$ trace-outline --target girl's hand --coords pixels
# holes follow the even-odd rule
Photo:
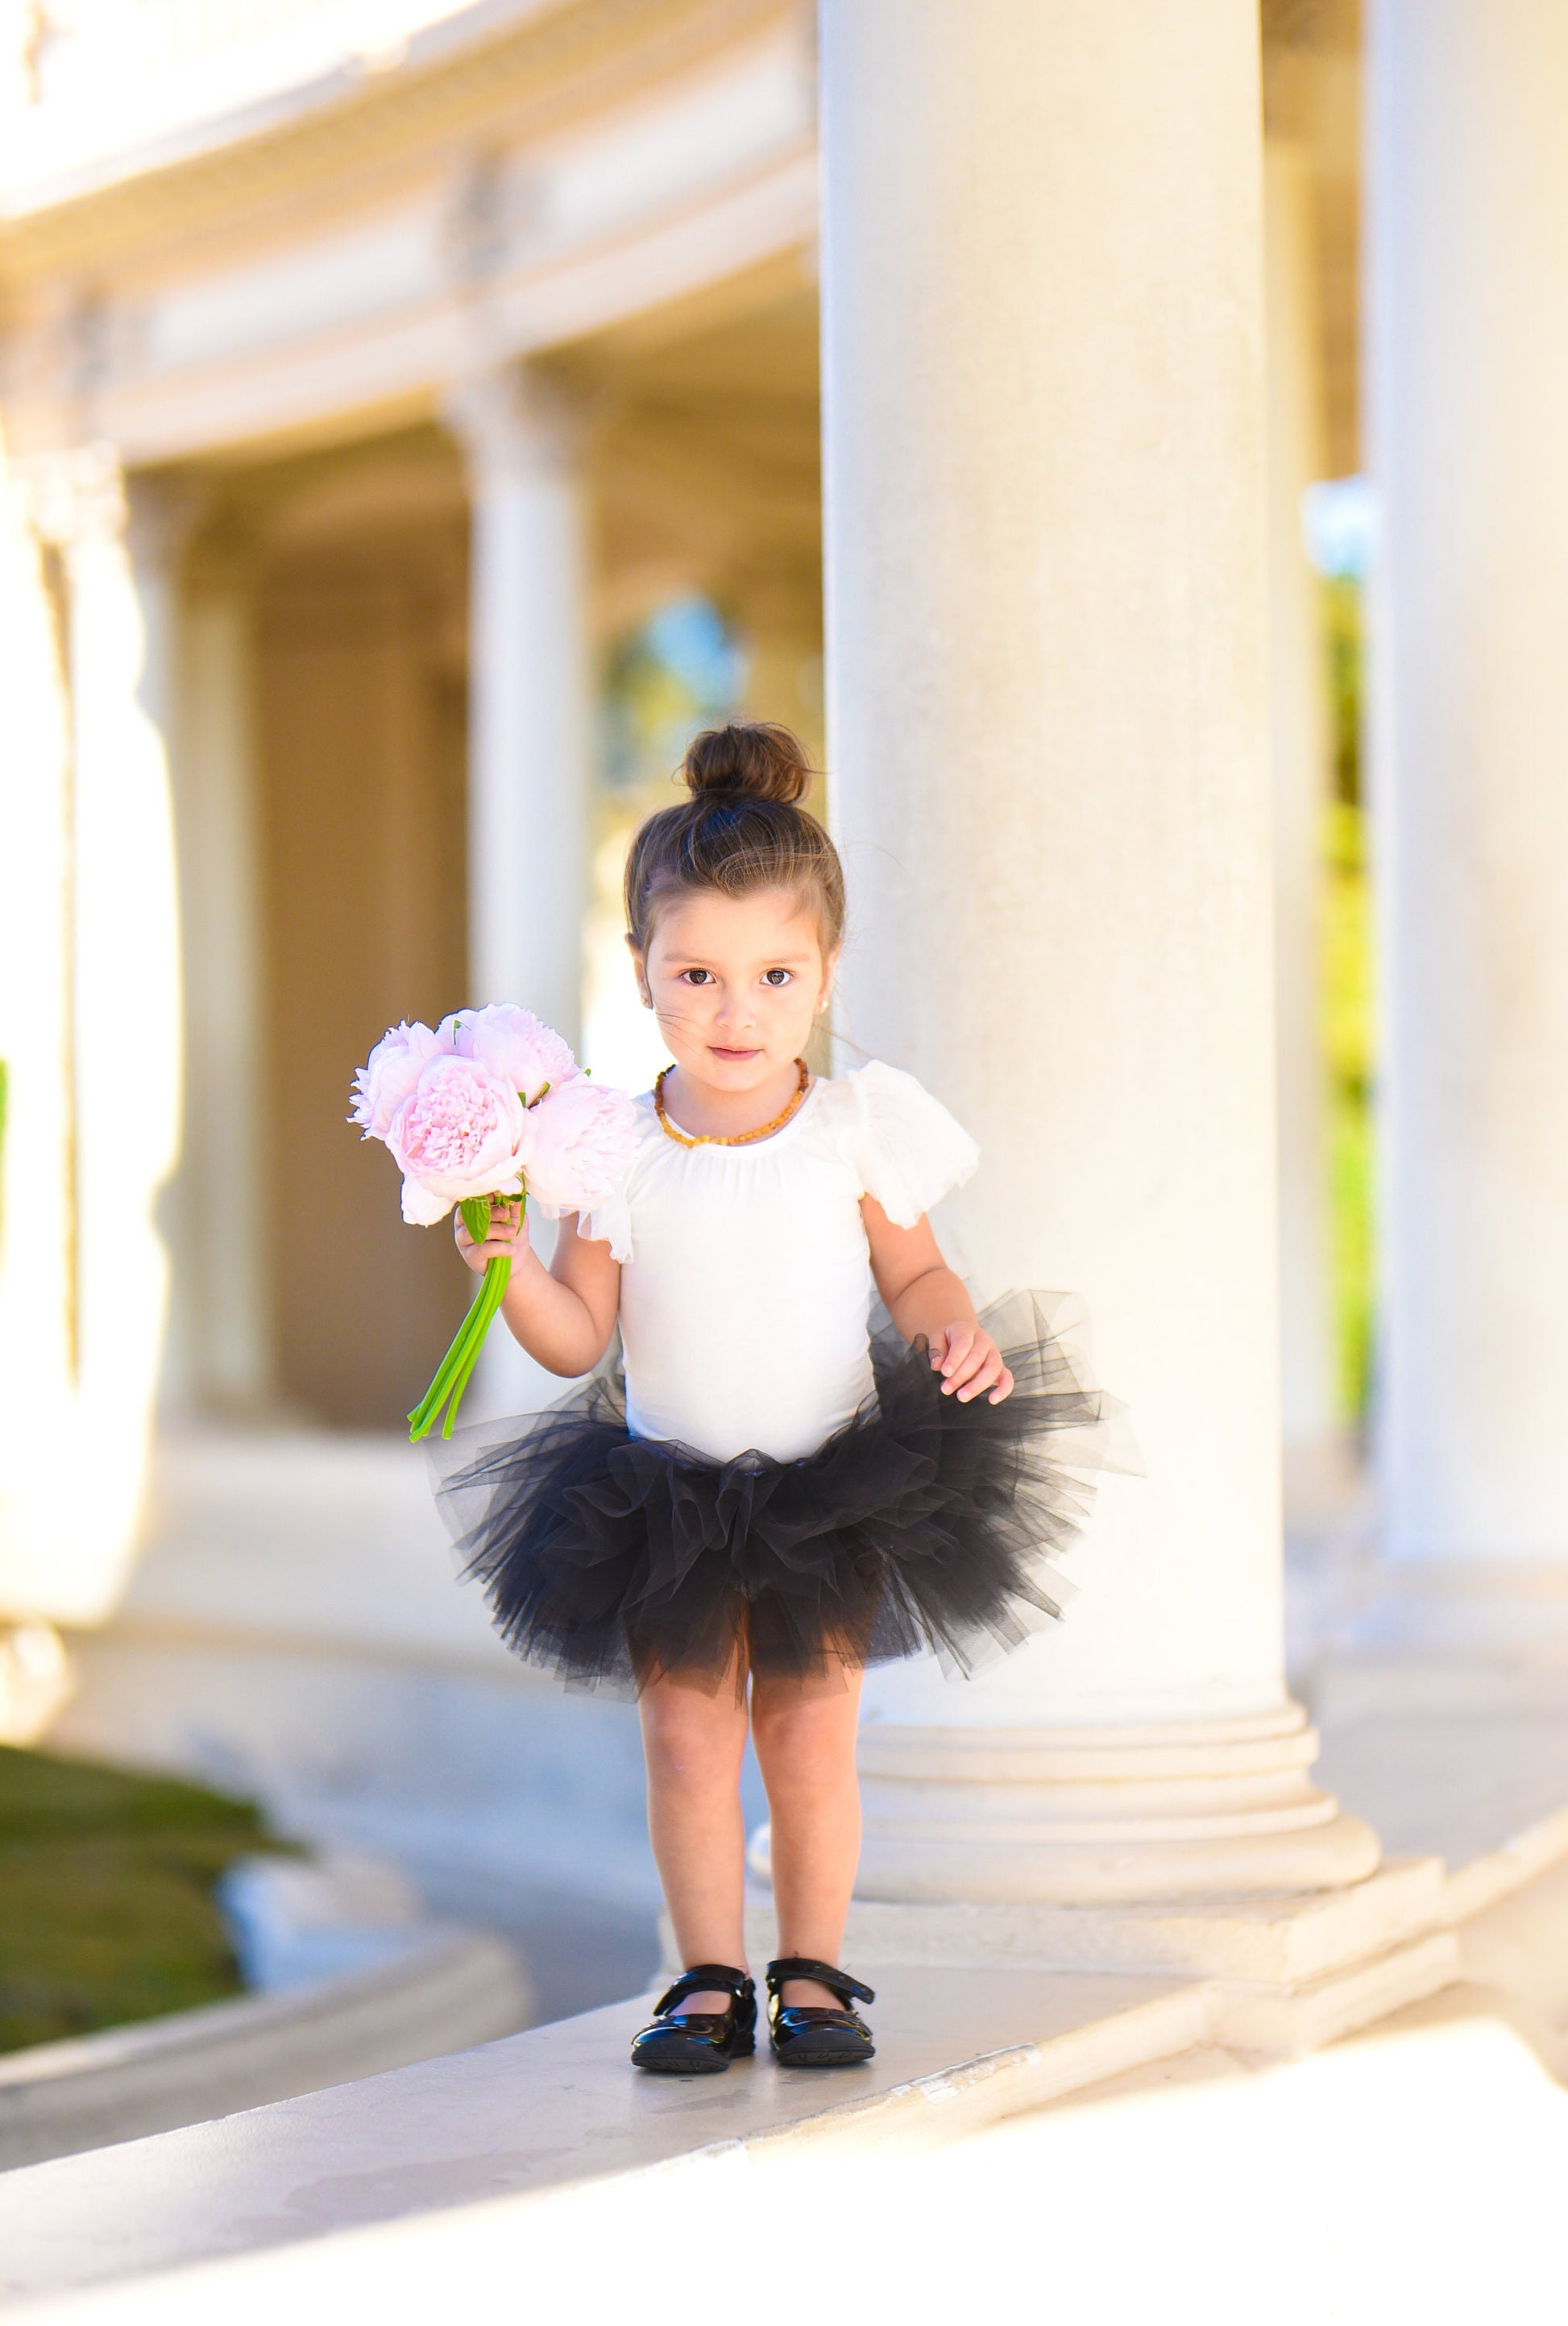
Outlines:
[[[933,1335],[930,1344],[931,1367],[942,1374],[942,1394],[956,1395],[960,1402],[967,1402],[987,1391],[989,1403],[999,1403],[1010,1394],[1014,1385],[1013,1377],[1005,1366],[994,1339],[971,1322],[952,1324]]]
[[[527,1228],[522,1206],[517,1203],[504,1205],[492,1203],[489,1234],[483,1244],[474,1242],[463,1223],[461,1209],[453,1209],[455,1242],[465,1263],[475,1273],[482,1274],[490,1260],[507,1259],[515,1262],[524,1258],[529,1250]]]

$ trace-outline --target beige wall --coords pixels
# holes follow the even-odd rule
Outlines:
[[[461,562],[440,535],[385,540],[368,535],[273,563],[261,586],[257,637],[268,1145],[266,1179],[277,1387],[284,1399],[322,1422],[386,1428],[416,1400],[464,1306],[466,1287],[444,1231],[412,1231],[399,1221],[395,1171],[383,1151],[365,1149],[345,1120],[350,1073],[388,1025],[405,1017],[432,1019],[462,1000],[466,937],[463,902],[465,720],[462,674],[451,651],[462,624]]]

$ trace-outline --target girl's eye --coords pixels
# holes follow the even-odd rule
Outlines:
[[[781,968],[773,968],[764,972],[764,982],[774,987],[780,987],[793,982],[792,972]]]
[[[682,973],[682,982],[686,982],[695,985],[702,985],[712,982],[712,973],[705,968],[693,968]]]

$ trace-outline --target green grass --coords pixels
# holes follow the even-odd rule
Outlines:
[[[211,1895],[218,1877],[235,1858],[278,1845],[256,1806],[181,1782],[0,1746],[0,2052],[181,2011],[235,1994],[241,1985],[227,1931]]]

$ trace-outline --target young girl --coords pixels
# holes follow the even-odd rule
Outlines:
[[[641,1103],[639,1144],[621,1193],[599,1213],[564,1221],[548,1270],[533,1252],[515,1206],[477,1246],[459,1223],[456,1239],[471,1270],[503,1253],[514,1262],[503,1314],[518,1341],[553,1373],[592,1373],[620,1328],[625,1377],[603,1372],[560,1405],[492,1434],[443,1489],[450,1518],[512,1647],[577,1680],[635,1685],[647,1755],[650,1835],[684,1969],[631,2047],[639,2069],[711,2073],[754,2049],[755,2000],[742,1940],[744,1839],[738,1782],[749,1721],[771,1810],[771,1873],[782,1955],[766,1968],[773,2054],[792,2067],[849,2065],[873,2056],[871,2032],[851,2004],[875,1998],[837,1965],[860,1844],[854,1735],[864,1664],[933,1647],[963,1670],[987,1642],[1011,1645],[1060,1603],[1039,1554],[1075,1532],[1084,1490],[1046,1447],[1069,1445],[1076,1469],[1101,1407],[1023,1295],[999,1344],[996,1311],[982,1321],[936,1242],[926,1212],[975,1168],[978,1151],[952,1117],[908,1075],[873,1062],[835,1082],[810,1075],[803,1054],[830,1000],[845,919],[842,871],[831,840],[799,805],[809,771],[797,740],[779,727],[734,725],[698,737],[685,762],[690,798],[649,816],[633,841],[624,884],[630,946],[644,1004],[655,1012],[673,1060]],[[873,1339],[869,1319],[873,1285],[892,1323]]]

